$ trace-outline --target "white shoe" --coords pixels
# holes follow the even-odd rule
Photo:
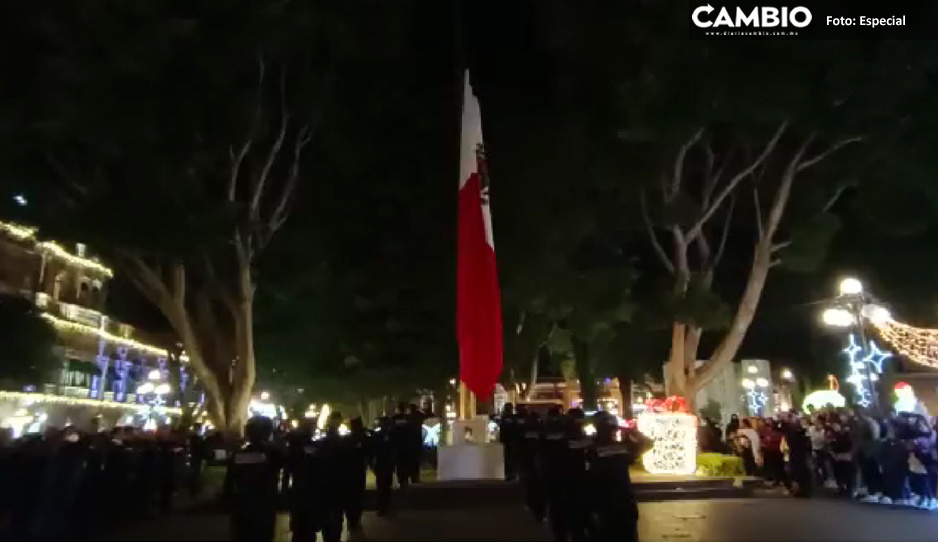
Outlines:
[[[839,487],[836,481],[832,480],[828,480],[824,483],[824,487],[827,489],[831,489],[835,490],[839,488]]]
[[[893,504],[893,503],[892,499],[887,496],[883,496],[877,501],[881,504],[889,505]]]
[[[879,503],[880,501],[880,496],[878,495],[868,495],[862,498],[861,497],[861,502],[868,503]]]

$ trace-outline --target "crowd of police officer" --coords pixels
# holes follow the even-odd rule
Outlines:
[[[43,432],[28,434],[14,440],[9,430],[0,430],[0,540],[33,540],[78,539],[92,537],[120,521],[130,520],[170,511],[178,487],[186,482],[193,496],[199,492],[204,455],[200,437],[188,438],[184,432],[165,429],[155,432],[143,432],[130,427],[118,427],[108,431],[82,431],[73,425],[61,429],[48,427]]]
[[[552,407],[545,418],[519,404],[517,412],[510,403],[505,406],[499,425],[499,440],[503,444],[506,479],[519,479],[524,489],[527,507],[538,522],[548,521],[555,540],[637,540],[638,509],[632,489],[629,468],[638,457],[652,445],[651,441],[633,429],[620,429],[616,416],[600,411],[588,419],[581,409],[571,409],[564,414],[559,407]]]
[[[423,417],[413,404],[408,411],[403,403],[393,417],[380,417],[374,431],[366,429],[360,417],[350,421],[347,433],[343,431],[341,412],[334,412],[329,416],[323,435],[316,439],[312,424],[302,424],[281,439],[273,439],[274,428],[270,418],[256,417],[249,420],[246,427],[246,443],[230,455],[224,493],[230,516],[232,538],[236,540],[273,540],[275,532],[276,518],[283,504],[289,513],[293,541],[315,540],[320,532],[325,542],[340,540],[344,525],[351,534],[360,530],[365,494],[367,469],[371,468],[375,477],[375,506],[379,516],[390,513],[393,481],[395,473],[401,488],[420,481]]]

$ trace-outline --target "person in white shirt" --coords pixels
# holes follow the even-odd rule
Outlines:
[[[761,451],[761,445],[759,436],[755,429],[753,429],[749,419],[744,419],[741,423],[741,427],[737,432],[737,436],[748,440],[749,450],[752,456],[755,466],[760,467],[762,466],[763,462]],[[756,472],[747,472],[747,474],[754,475]]]

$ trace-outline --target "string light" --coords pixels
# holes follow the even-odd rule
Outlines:
[[[102,329],[87,325],[58,318],[47,313],[43,313],[42,317],[50,321],[53,326],[59,329],[96,337],[125,346],[149,353],[161,356],[168,356],[169,354],[166,349],[144,343],[131,339],[112,334]],[[190,358],[183,354],[180,358],[181,361],[188,362]]]
[[[879,336],[899,354],[916,363],[938,369],[938,329],[931,329],[914,327],[888,318],[877,319],[869,318],[870,322],[876,330]]]
[[[637,427],[640,432],[654,440],[654,447],[643,455],[643,465],[648,472],[655,474],[693,474],[696,470],[697,434],[697,417],[690,413],[685,400],[679,396],[671,396],[664,399],[649,399],[646,403],[646,410],[637,417]]]
[[[0,222],[0,231],[4,231],[19,240],[26,240],[33,239],[36,229],[17,225],[16,224]]]
[[[38,241],[35,236],[37,229],[10,223],[0,222],[0,230],[6,232],[18,240],[23,241],[33,241],[41,252],[63,260],[73,265],[96,271],[109,277],[113,277],[113,271],[109,268],[97,261],[72,254],[62,247],[54,242],[50,241]]]
[[[70,397],[48,394],[5,391],[0,390],[0,399],[7,399],[20,400],[27,404],[39,403],[42,404],[56,404],[75,405],[117,409],[130,410],[140,413],[148,413],[151,406],[132,403],[123,403],[111,401],[104,401],[91,399]],[[181,408],[168,407],[164,409],[168,414],[181,415]]]

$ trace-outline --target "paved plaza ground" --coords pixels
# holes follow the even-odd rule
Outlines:
[[[731,542],[776,541],[831,542],[848,540],[857,542],[876,541],[905,542],[938,540],[938,513],[861,504],[854,502],[825,499],[797,499],[777,497],[746,499],[719,499],[640,503],[640,534],[643,542]],[[466,509],[409,510],[392,519],[383,519],[367,512],[365,519],[365,540],[457,541],[462,540],[497,541],[547,541],[551,539],[544,526],[536,524],[521,507],[494,507],[479,506]],[[192,513],[143,523],[110,539],[154,541],[159,540],[191,540],[195,541],[227,539],[226,521],[222,515]],[[277,540],[289,540],[284,515]]]

